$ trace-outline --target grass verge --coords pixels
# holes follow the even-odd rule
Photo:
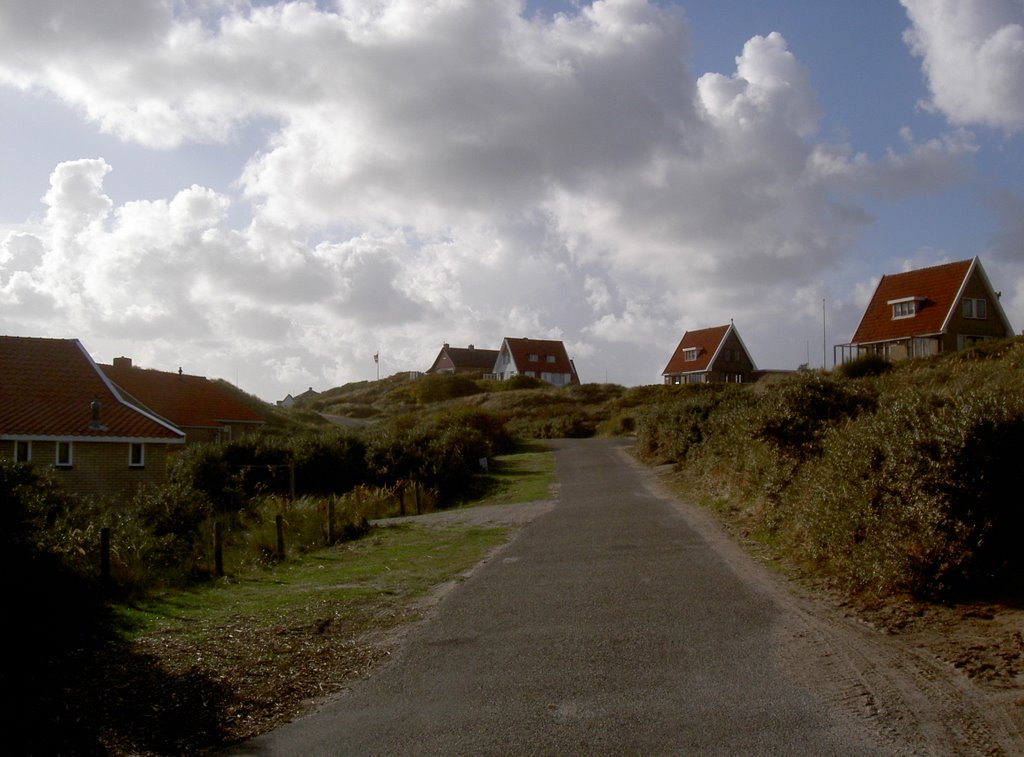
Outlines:
[[[103,753],[117,755],[195,754],[244,740],[296,716],[310,700],[335,692],[368,673],[388,652],[389,632],[422,616],[425,600],[434,588],[459,577],[509,538],[509,527],[481,527],[465,524],[431,525],[425,520],[378,524],[362,539],[292,556],[282,564],[240,571],[214,583],[187,590],[167,591],[115,609],[122,634],[109,653],[84,660],[76,677],[76,720],[101,724],[100,732],[90,735]],[[553,454],[541,443],[524,443],[514,452],[491,460],[489,496],[466,506],[524,503],[548,498],[554,478]]]

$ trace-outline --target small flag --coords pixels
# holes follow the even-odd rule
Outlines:
[[[373,356],[374,362],[379,364],[379,351],[375,352]]]

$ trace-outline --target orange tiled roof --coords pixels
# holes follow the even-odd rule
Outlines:
[[[574,365],[568,356],[563,342],[558,340],[546,340],[523,338],[510,338],[506,337],[504,341],[508,347],[517,372],[533,371],[537,373],[567,374],[572,375],[572,383],[580,383]],[[531,362],[528,357],[533,354],[538,356],[538,362]],[[554,356],[554,362],[547,362],[548,356]]]
[[[0,341],[0,436],[90,438],[127,438],[176,442],[184,438],[181,431],[128,403],[106,379],[78,340],[1,336]],[[100,403],[99,424],[93,423],[91,404],[95,399]]]
[[[205,377],[132,367],[130,359],[118,358],[112,366],[105,364],[98,366],[112,382],[126,393],[160,416],[180,427],[218,427],[228,422],[263,423],[263,419],[255,412],[219,388]]]
[[[731,327],[727,325],[685,332],[680,342],[661,375],[700,372],[708,370],[711,360],[726,337]],[[696,359],[688,361],[683,357],[686,349],[697,349]]]
[[[956,298],[972,267],[973,260],[965,260],[897,274],[883,275],[850,343],[856,344],[882,341],[941,333],[951,308],[956,304]],[[916,315],[909,318],[893,319],[891,301],[910,297],[919,298]]]

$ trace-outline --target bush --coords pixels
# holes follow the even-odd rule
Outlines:
[[[836,372],[842,377],[852,379],[881,375],[893,369],[893,363],[883,356],[878,354],[866,354],[838,367]]]
[[[921,596],[956,597],[996,590],[1017,591],[1024,589],[1024,561],[1015,542],[1024,527],[1024,513],[1012,495],[1024,486],[1024,470],[1017,459],[1024,444],[1024,402],[1007,402],[1005,397],[982,386],[956,397],[934,397],[908,389],[886,400],[874,416],[866,416],[829,441],[820,466],[814,473],[811,499],[799,515],[806,525],[805,556],[828,563],[846,585],[878,591],[908,591]]]
[[[756,437],[774,446],[779,453],[801,461],[820,451],[821,441],[826,431],[847,419],[857,417],[860,413],[873,410],[877,401],[875,392],[860,384],[817,374],[808,374],[771,386],[762,403],[758,427],[755,432]]]

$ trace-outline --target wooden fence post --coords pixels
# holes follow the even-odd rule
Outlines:
[[[276,529],[277,533],[277,555],[279,560],[282,561],[285,559],[285,549],[283,523],[283,516],[279,513],[275,518]]]
[[[415,502],[417,515],[421,515],[420,485],[418,481],[414,481]]]
[[[334,529],[335,525],[335,496],[331,495],[328,500],[327,507],[327,545],[330,546],[334,544],[335,540],[335,533]]]
[[[214,522],[214,551],[215,575],[219,577],[224,576],[223,555],[223,535],[222,524],[219,520]]]
[[[111,536],[111,530],[108,526],[100,529],[100,574],[102,582],[108,582],[110,579],[110,558]]]

